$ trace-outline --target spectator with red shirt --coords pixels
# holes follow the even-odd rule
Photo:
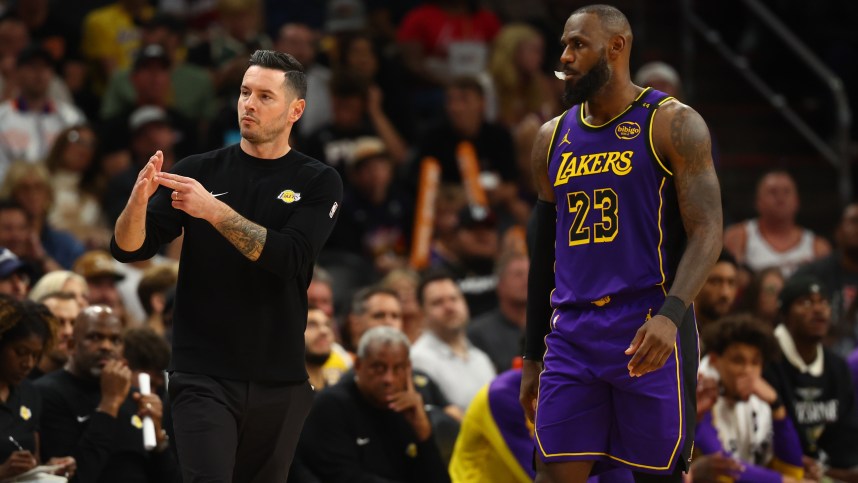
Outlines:
[[[494,13],[478,6],[476,0],[434,0],[412,9],[404,18],[397,32],[397,41],[400,45],[404,65],[414,77],[414,82],[419,90],[415,99],[418,108],[436,109],[442,94],[439,90],[450,78],[463,75],[476,75],[484,71],[488,62],[490,44],[501,28],[500,20]]]

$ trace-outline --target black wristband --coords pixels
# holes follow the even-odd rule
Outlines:
[[[539,200],[536,205],[528,225],[528,248],[530,259],[530,269],[528,274],[525,343],[524,355],[526,359],[541,362],[546,349],[544,339],[551,330],[550,321],[553,309],[550,300],[552,291],[555,287],[554,269],[555,257],[554,245],[555,241],[557,209],[555,204]]]
[[[684,302],[679,298],[675,296],[668,296],[665,300],[663,305],[657,314],[665,317],[672,321],[678,329],[681,325],[684,317],[687,311],[687,308]]]

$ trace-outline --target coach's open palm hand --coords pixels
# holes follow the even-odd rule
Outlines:
[[[164,160],[164,156],[162,151],[158,150],[154,155],[150,157],[148,162],[139,173],[131,194],[129,199],[129,203],[135,203],[145,205],[160,185],[155,178],[161,171]]]
[[[670,319],[661,315],[656,315],[647,320],[637,332],[625,354],[633,356],[628,365],[630,377],[639,377],[662,367],[674,350],[677,328]]]

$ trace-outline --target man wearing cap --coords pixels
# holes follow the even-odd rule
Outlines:
[[[21,260],[11,251],[7,248],[0,248],[0,294],[4,294],[12,297],[19,301],[26,299],[28,293],[30,288],[30,276],[27,264]]]
[[[126,277],[114,264],[114,260],[109,253],[103,250],[92,250],[85,253],[75,262],[74,271],[86,279],[89,290],[89,303],[98,304],[109,306],[127,325],[129,321],[117,283]]]
[[[797,269],[796,274],[811,275],[817,277],[831,292],[832,326],[827,336],[826,345],[840,355],[845,357],[858,347],[858,203],[852,202],[844,208],[834,233],[835,249],[832,254],[801,266]]]
[[[0,181],[4,178],[9,164],[14,161],[23,160],[30,162],[42,161],[48,153],[57,134],[64,129],[85,121],[83,114],[73,105],[50,98],[49,89],[54,73],[53,66],[54,62],[49,52],[39,46],[29,46],[20,52],[16,61],[15,76],[19,83],[21,93],[16,97],[0,104]]]
[[[158,44],[150,44],[142,47],[136,56],[130,74],[130,79],[134,92],[134,102],[110,117],[104,119],[104,125],[99,137],[104,153],[114,153],[128,150],[130,145],[132,153],[132,163],[136,163],[134,171],[138,171],[148,158],[136,159],[133,145],[142,128],[152,122],[157,121],[172,128],[176,133],[176,138],[171,140],[170,144],[174,143],[178,157],[186,156],[197,151],[199,126],[173,107],[176,94],[171,78],[172,60],[164,47]],[[157,116],[152,109],[145,117],[140,110],[145,108],[158,108]]]
[[[412,226],[413,202],[393,182],[394,164],[382,140],[371,135],[356,139],[352,157],[346,160],[346,173],[349,181],[344,194],[343,212],[326,247],[342,250],[372,259],[377,270],[382,274],[404,265],[406,251],[409,246],[407,229]]]
[[[163,48],[170,63],[169,72],[173,95],[171,105],[189,119],[202,120],[211,119],[217,108],[211,76],[205,69],[185,61],[180,52],[184,44],[184,33],[185,27],[182,20],[170,14],[158,13],[142,26],[141,44],[146,46],[155,44]],[[102,99],[100,117],[106,119],[113,117],[136,103],[137,92],[131,80],[131,69],[117,71],[111,78],[106,93]]]
[[[155,150],[161,150],[164,155],[165,169],[171,169],[176,160],[177,133],[167,112],[164,108],[153,105],[145,105],[135,109],[126,117],[118,116],[116,122],[121,122],[126,118],[130,132],[130,144],[124,145],[115,155],[130,154],[130,165],[123,171],[114,176],[109,180],[103,202],[105,212],[110,223],[114,223],[123,209],[135,183],[140,168],[145,165],[151,153]]]
[[[449,250],[439,253],[439,257],[431,264],[451,273],[465,296],[471,315],[477,317],[490,311],[499,305],[496,291],[497,279],[495,272],[495,263],[499,250],[499,239],[496,216],[493,212],[477,207],[465,207],[458,213],[458,226],[448,246]]]
[[[776,327],[774,333],[783,355],[781,360],[768,366],[765,376],[782,398],[787,411],[798,431],[804,455],[818,461],[829,478],[855,482],[858,477],[858,415],[850,373],[845,360],[823,346],[822,342],[830,327],[830,297],[819,280],[810,276],[795,276],[787,281],[779,295],[781,324]]]

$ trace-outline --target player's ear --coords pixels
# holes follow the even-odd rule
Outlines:
[[[608,54],[611,59],[617,58],[626,50],[627,46],[627,41],[624,35],[615,35],[609,40],[608,50]]]

